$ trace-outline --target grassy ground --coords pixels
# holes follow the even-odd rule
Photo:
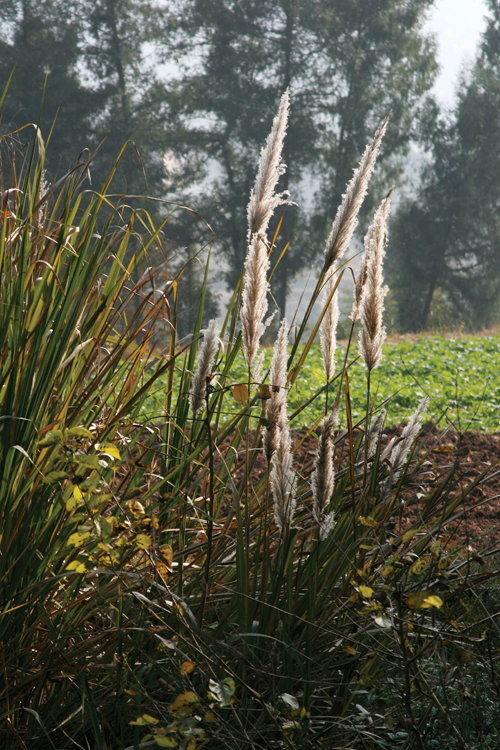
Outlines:
[[[425,394],[430,398],[426,413],[426,419],[432,419],[443,428],[453,422],[459,430],[495,432],[500,430],[500,336],[497,330],[473,335],[456,334],[440,335],[434,333],[416,336],[391,337],[384,347],[384,354],[379,366],[372,374],[372,392],[377,407],[384,403],[388,413],[388,423],[394,424],[409,418]],[[290,414],[294,413],[324,385],[324,369],[319,345],[313,345],[301,370],[300,377],[291,389],[288,399]],[[353,416],[356,421],[364,415],[366,406],[364,399],[366,370],[358,359],[349,370]],[[290,421],[294,428],[308,426],[317,422],[324,414],[324,399],[316,398]],[[158,384],[145,403],[142,412],[152,418],[161,417],[164,382]],[[235,383],[244,382],[246,375],[243,360],[239,357],[231,374]],[[344,361],[345,342],[338,347],[337,362]],[[351,346],[350,360],[354,360],[357,355],[356,346]],[[268,350],[265,362],[269,365],[272,353]]]

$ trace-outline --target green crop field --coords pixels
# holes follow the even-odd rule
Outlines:
[[[452,422],[461,430],[495,432],[500,430],[500,335],[447,338],[440,336],[424,337],[413,340],[385,344],[381,364],[372,373],[371,392],[377,407],[387,400],[388,423],[394,424],[409,418],[424,394],[430,397],[426,419],[432,419],[444,427]],[[299,379],[289,391],[288,410],[290,415],[324,385],[324,369],[319,345],[314,345],[302,368]],[[361,361],[355,361],[349,369],[349,385],[354,419],[362,417],[366,404],[366,371]],[[294,428],[312,424],[321,418],[324,399],[318,398],[291,420]],[[159,388],[146,402],[144,409],[151,418],[161,418],[163,394]],[[231,383],[246,382],[245,365],[240,361],[231,371]],[[339,345],[336,358],[339,368],[345,356],[345,346]],[[353,344],[350,350],[350,362],[357,357],[357,346]],[[263,371],[270,362],[272,352],[268,350]],[[230,400],[226,399],[225,409],[231,410]],[[239,408],[234,402],[234,409]]]

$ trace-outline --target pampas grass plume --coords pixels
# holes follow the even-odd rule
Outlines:
[[[267,228],[274,209],[282,203],[287,202],[287,194],[276,194],[275,187],[285,168],[281,161],[281,156],[288,118],[289,94],[287,89],[282,97],[278,114],[274,119],[271,132],[261,153],[255,185],[252,191],[248,207],[248,250],[245,266],[243,284],[241,317],[243,353],[247,365],[250,369],[259,349],[260,340],[267,326],[264,320],[268,308],[267,297],[268,286],[267,275],[269,264],[266,234]]]
[[[216,326],[216,322],[213,318],[209,323],[206,331],[203,343],[200,350],[198,365],[196,372],[193,378],[190,399],[191,409],[194,416],[195,416],[204,409],[206,398],[207,378],[210,374],[218,348],[219,342]]]
[[[277,449],[277,434],[284,420],[286,421],[287,375],[287,360],[288,326],[287,320],[283,318],[274,348],[270,371],[270,388],[271,394],[267,406],[267,418],[269,425],[264,432],[263,441],[263,450],[269,464],[272,456]]]
[[[311,476],[311,486],[313,498],[313,517],[318,526],[320,540],[325,539],[333,528],[334,520],[334,513],[327,510],[334,488],[333,441],[333,435],[338,422],[338,411],[336,407],[325,419],[321,427],[314,470]]]
[[[369,372],[379,364],[386,333],[382,322],[384,306],[383,302],[387,290],[383,283],[383,261],[385,253],[386,235],[386,225],[392,193],[392,188],[375,213],[373,221],[365,237],[365,256],[366,262],[361,270],[365,277],[365,281],[360,291],[352,316],[354,320],[359,314],[362,324],[359,340],[360,351]]]
[[[376,133],[372,142],[366,147],[358,167],[354,172],[343,197],[334,220],[325,248],[325,262],[327,267],[341,258],[348,247],[357,224],[357,217],[367,191],[369,180],[375,164],[381,143],[387,128],[389,116],[387,116]]]
[[[333,270],[325,284],[322,301],[324,306],[327,305],[321,324],[320,331],[320,342],[324,365],[325,372],[327,380],[332,379],[335,369],[335,365],[336,337],[339,314],[338,296],[335,287],[337,282],[336,275]]]
[[[286,165],[281,162],[282,149],[287,127],[289,106],[289,92],[287,88],[282,96],[278,113],[274,119],[271,131],[261,152],[255,184],[251,193],[247,211],[248,225],[248,240],[249,244],[253,234],[258,233],[265,234],[271,217],[276,207],[281,204],[287,202],[288,193],[276,194],[274,191],[280,176],[284,173]]]
[[[429,401],[428,397],[424,397],[420,402],[403,431],[400,439],[392,448],[389,460],[391,467],[391,474],[394,481],[398,479],[402,472],[406,460],[412,446],[420,431],[422,424],[422,418]]]
[[[271,463],[270,482],[274,503],[274,515],[276,524],[281,532],[290,527],[296,508],[295,489],[296,479],[292,464],[292,450],[290,433],[286,409],[286,379],[287,373],[286,364],[287,360],[288,326],[285,318],[281,324],[274,350],[270,373],[271,395],[270,402],[268,406],[268,419],[271,424],[264,436],[264,450],[268,459]]]

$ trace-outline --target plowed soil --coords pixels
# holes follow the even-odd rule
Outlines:
[[[470,545],[473,550],[496,547],[500,552],[500,432],[495,434],[450,431],[444,432],[431,423],[427,423],[421,433],[423,444],[420,449],[420,456],[423,460],[419,470],[410,480],[404,494],[406,500],[404,526],[418,514],[418,497],[432,490],[436,482],[451,474],[447,491],[449,500],[467,490],[460,506],[460,517],[447,523],[439,533],[443,540],[454,545]],[[340,469],[345,457],[346,445],[337,445],[336,460]],[[385,441],[401,433],[403,425],[387,428]],[[306,451],[313,446],[304,444],[299,451]]]

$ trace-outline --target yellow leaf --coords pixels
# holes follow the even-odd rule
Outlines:
[[[156,569],[162,580],[165,585],[168,583],[168,576],[169,572],[167,567],[163,562],[159,561],[156,564]]]
[[[141,517],[145,515],[145,511],[144,507],[140,501],[136,500],[132,500],[128,502],[128,506],[132,513],[137,516],[141,516]]]
[[[158,719],[148,714],[143,714],[141,719],[144,719],[145,723],[149,725],[155,725],[159,723]]]
[[[66,569],[69,570],[73,570],[78,573],[84,573],[86,572],[86,568],[84,564],[85,563],[80,562],[77,560],[73,560],[67,565]]]
[[[356,649],[352,646],[346,646],[344,649],[345,653],[349,655],[355,655],[356,653]]]
[[[373,590],[371,587],[364,585],[359,585],[359,590],[362,595],[366,598],[371,598],[373,594]]]
[[[410,570],[410,574],[418,575],[422,573],[428,566],[428,562],[425,558],[421,558],[411,565]]]
[[[95,447],[100,454],[105,454],[110,457],[114,459],[121,460],[119,449],[115,445],[111,443],[103,443],[101,444],[97,443]]]
[[[143,534],[138,534],[135,540],[136,546],[140,549],[146,550],[151,547],[152,543],[151,537],[147,535]]]
[[[365,517],[361,516],[359,516],[359,520],[360,522],[363,526],[368,527],[377,528],[380,524],[374,519],[370,516]]]
[[[196,693],[192,691],[186,691],[176,697],[173,703],[169,707],[169,711],[175,718],[184,718],[194,713],[198,709],[200,702]]]
[[[422,605],[422,608],[429,608],[433,607],[440,608],[443,604],[443,600],[439,596],[435,595],[431,595],[426,597]]]
[[[431,595],[426,591],[421,591],[412,594],[407,598],[407,605],[413,609],[427,609],[433,607],[440,608],[444,602],[438,595]]]
[[[455,451],[455,445],[452,443],[445,443],[438,446],[433,449],[436,452],[447,453],[451,453]]]
[[[411,529],[409,530],[403,534],[402,539],[403,543],[405,544],[411,540],[417,533],[419,529]]]
[[[86,428],[82,426],[77,426],[67,429],[66,433],[68,437],[79,437],[91,439],[94,437],[92,432]]]
[[[249,395],[248,387],[244,384],[238,384],[233,387],[233,396],[236,401],[240,404],[244,404],[248,401]]]
[[[82,504],[83,498],[83,494],[77,484],[73,486],[72,494],[66,502],[66,511],[71,512],[74,510],[80,505]]]
[[[68,537],[67,546],[73,546],[78,547],[82,546],[85,540],[90,536],[90,532],[75,532]]]
[[[181,665],[180,672],[183,677],[188,675],[192,673],[196,666],[196,663],[191,661],[184,661]]]
[[[173,562],[173,551],[171,546],[169,545],[165,545],[160,548],[160,552],[166,562],[167,566],[171,566]]]
[[[204,715],[202,720],[206,723],[211,723],[215,722],[216,718],[214,713],[211,711],[207,711]]]
[[[129,722],[130,725],[141,726],[150,726],[158,724],[159,720],[152,716],[148,714],[143,714],[134,721]]]

